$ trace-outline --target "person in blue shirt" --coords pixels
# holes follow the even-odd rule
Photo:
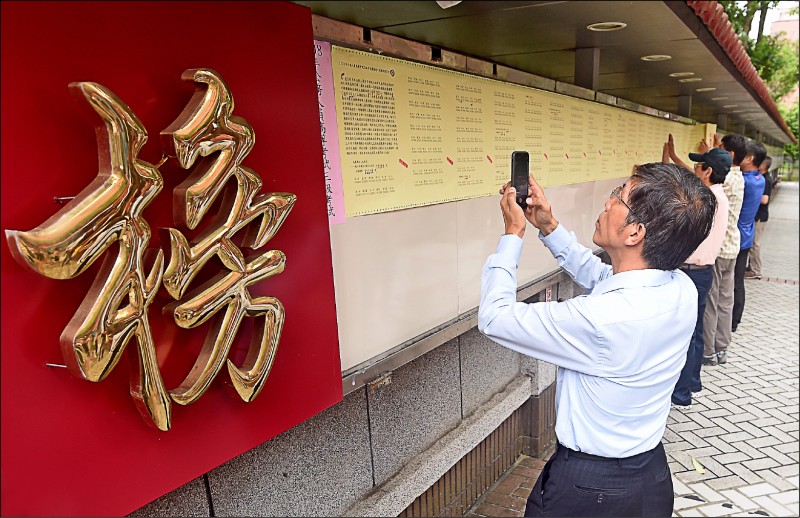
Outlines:
[[[685,361],[697,318],[698,292],[689,277],[678,269],[709,234],[717,204],[714,194],[690,171],[674,164],[653,163],[636,166],[629,180],[612,191],[595,223],[593,242],[607,252],[612,265],[605,264],[555,219],[544,192],[531,174],[525,212],[516,203],[516,190],[507,183],[500,191],[505,232],[483,269],[477,328],[495,342],[516,351],[557,365],[556,406],[557,450],[544,467],[527,501],[525,516],[671,516],[674,502],[673,487],[662,439],[670,409],[671,395]],[[517,303],[517,273],[527,221],[539,230],[539,238],[576,283],[591,293],[560,302]]]
[[[750,140],[747,144],[746,156],[741,163],[741,169],[745,184],[742,206],[737,226],[740,232],[740,250],[737,256],[734,271],[734,299],[732,315],[732,332],[736,331],[742,318],[745,304],[745,285],[744,281],[748,255],[753,243],[755,228],[755,218],[759,208],[765,187],[765,178],[758,169],[768,153],[762,143]]]
[[[758,280],[762,278],[762,264],[760,250],[760,244],[764,229],[769,216],[769,201],[771,196],[774,179],[770,173],[770,169],[772,164],[772,158],[767,156],[758,168],[765,180],[765,187],[761,198],[760,205],[755,218],[755,228],[753,240],[753,244],[748,255],[748,267],[745,273],[745,278],[750,278]]]

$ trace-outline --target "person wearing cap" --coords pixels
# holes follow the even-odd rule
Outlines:
[[[732,156],[732,165],[723,185],[729,208],[727,226],[722,246],[714,266],[712,285],[707,297],[703,326],[704,355],[701,361],[702,365],[709,366],[727,363],[727,351],[732,339],[732,329],[734,294],[734,270],[736,259],[740,249],[740,234],[738,223],[744,192],[744,180],[739,166],[746,155],[746,139],[742,135],[728,134],[720,139],[715,136],[715,141]],[[704,153],[711,148],[702,142],[699,152]]]
[[[689,153],[689,159],[695,162],[693,172],[713,193],[717,202],[717,208],[709,235],[686,260],[680,268],[694,283],[698,293],[698,303],[697,320],[686,358],[686,362],[681,372],[670,399],[674,408],[685,410],[691,408],[692,394],[702,391],[701,374],[701,364],[704,351],[703,332],[703,320],[707,297],[713,281],[713,267],[721,249],[727,228],[729,205],[722,185],[732,165],[732,155],[721,148],[711,148],[704,153]],[[690,169],[687,165],[679,159],[675,151],[672,135],[670,135],[662,156],[663,163],[669,163],[669,158],[678,165]]]

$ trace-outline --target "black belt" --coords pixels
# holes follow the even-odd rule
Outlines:
[[[679,268],[682,270],[703,270],[711,268],[714,265],[698,265],[686,263],[683,263]]]
[[[597,461],[635,461],[640,458],[652,454],[661,444],[661,443],[652,450],[647,451],[630,457],[620,458],[614,458],[595,455],[579,451],[573,450],[559,443],[557,448],[565,450],[565,454],[567,458],[572,457],[588,460]]]
[[[615,458],[605,457],[586,453],[574,450],[564,447],[567,451],[568,457],[574,457],[588,460],[605,461],[614,460],[618,460]]]

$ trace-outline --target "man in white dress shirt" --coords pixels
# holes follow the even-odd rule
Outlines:
[[[713,194],[693,173],[673,164],[654,163],[637,166],[625,184],[613,190],[596,222],[593,242],[607,251],[612,265],[606,265],[556,220],[542,189],[531,175],[526,211],[517,206],[515,190],[508,184],[501,189],[501,207],[506,231],[484,266],[478,330],[501,345],[558,366],[556,394],[557,416],[556,423],[557,449],[544,468],[528,500],[525,516],[671,516],[673,505],[673,489],[667,461],[661,441],[670,409],[670,397],[684,363],[697,318],[698,293],[693,283],[679,268],[709,233],[717,203]],[[591,293],[561,302],[520,303],[516,301],[516,275],[527,221],[539,230],[539,237],[574,281]]]

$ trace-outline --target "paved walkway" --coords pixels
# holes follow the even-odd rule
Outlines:
[[[689,411],[671,410],[663,442],[668,455],[675,491],[674,516],[800,516],[798,501],[798,454],[800,443],[800,421],[798,417],[799,327],[800,237],[798,233],[798,183],[782,182],[774,192],[770,207],[770,218],[765,228],[762,245],[762,280],[746,280],[746,304],[744,316],[730,346],[727,365],[702,368],[703,391],[696,396]],[[522,516],[526,499],[544,464],[544,460],[521,456],[513,466],[464,516]]]

